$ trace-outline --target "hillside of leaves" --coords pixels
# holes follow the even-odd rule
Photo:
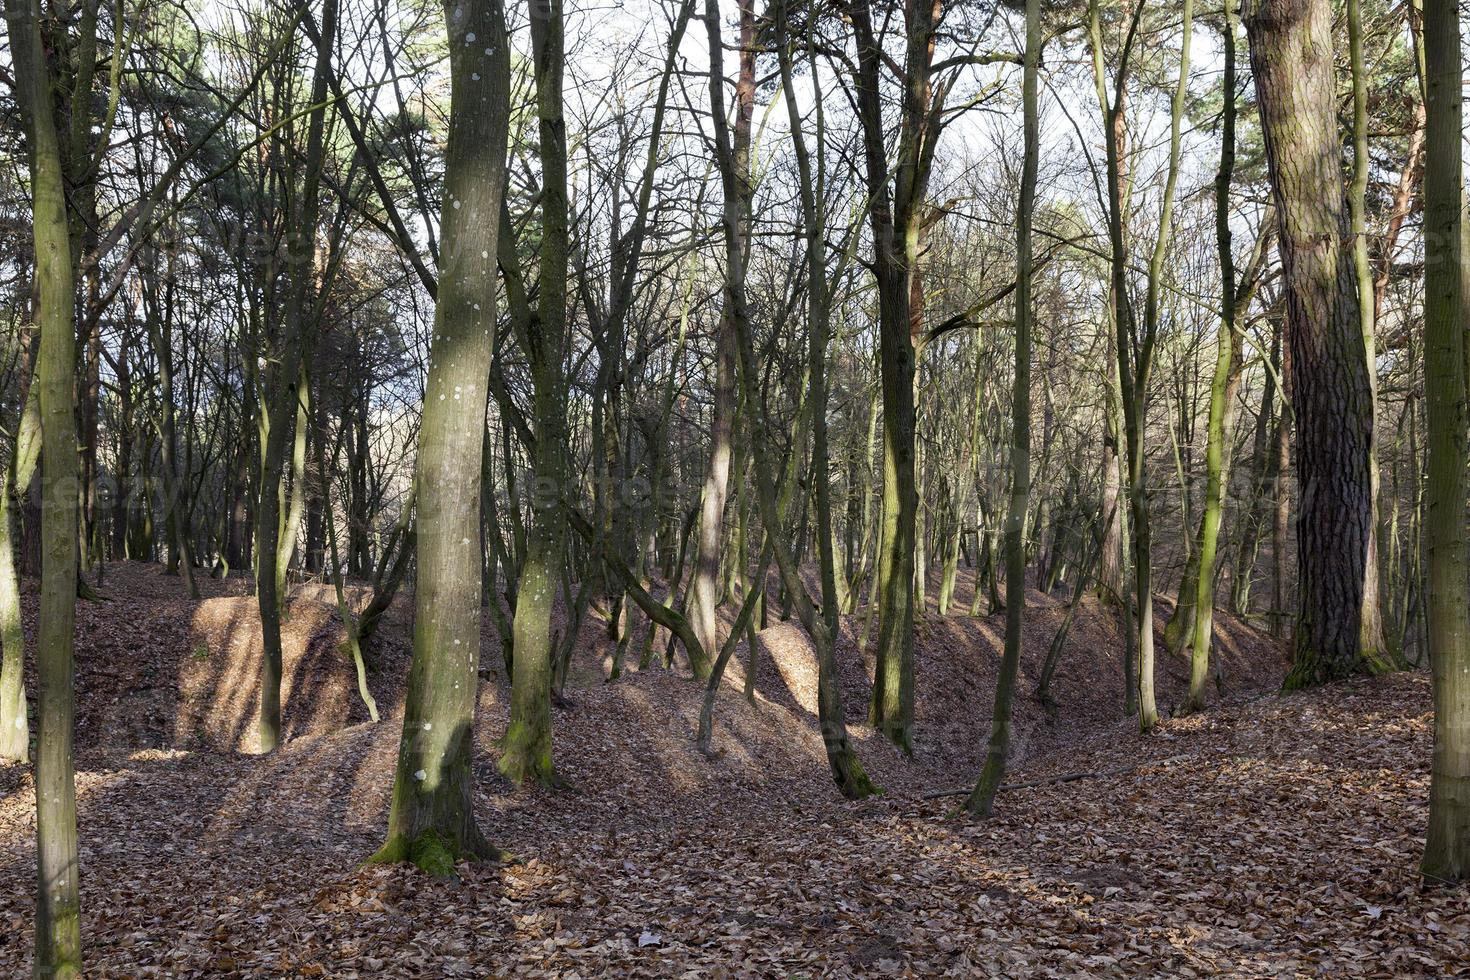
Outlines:
[[[778,621],[759,635],[753,702],[745,701],[742,648],[721,691],[712,759],[692,743],[701,690],[677,661],[604,682],[612,652],[602,622],[586,623],[556,719],[556,762],[575,792],[514,791],[494,767],[509,700],[492,628],[486,628],[479,736],[480,823],[516,864],[461,867],[459,881],[437,882],[411,869],[360,866],[384,833],[399,728],[395,712],[407,663],[407,602],[401,599],[375,647],[372,685],[386,720],[367,723],[329,591],[298,587],[287,628],[287,745],[271,757],[250,755],[259,636],[246,580],[210,581],[197,604],[152,565],[110,567],[102,601],[81,604],[77,687],[83,927],[95,976],[700,975],[1193,975],[1450,974],[1470,963],[1470,897],[1420,889],[1415,870],[1426,813],[1431,701],[1427,677],[1408,673],[1285,697],[1275,693],[1284,669],[1275,645],[1248,625],[1220,616],[1218,701],[1207,714],[1174,720],[1141,737],[1102,691],[1121,691],[1120,634],[1111,610],[1088,603],[1077,614],[1048,705],[1022,698],[1011,784],[985,825],[953,817],[954,797],[979,771],[1000,649],[1002,617],[926,617],[919,626],[918,745],[911,761],[861,727],[870,666],[859,657],[850,622],[839,648],[846,706],[864,760],[886,794],[855,805],[830,789],[815,714],[815,665],[801,629]],[[35,800],[24,768],[0,768],[0,975],[29,969]],[[1064,605],[1033,591],[1020,690],[1030,692]],[[1178,702],[1187,666],[1167,659],[1161,672],[1161,704]]]

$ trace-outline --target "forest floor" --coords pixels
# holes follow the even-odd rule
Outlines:
[[[780,622],[760,634],[754,702],[745,701],[741,666],[733,663],[717,709],[714,761],[692,745],[700,690],[676,664],[603,683],[611,651],[598,622],[583,629],[565,703],[555,710],[557,764],[577,792],[515,791],[494,767],[508,704],[492,629],[487,626],[478,742],[481,827],[519,863],[460,867],[460,881],[437,882],[411,869],[361,866],[383,838],[399,724],[394,716],[407,660],[407,602],[400,602],[377,644],[373,688],[386,720],[367,724],[326,589],[298,588],[287,630],[287,743],[271,757],[250,755],[259,629],[246,580],[205,581],[206,599],[193,603],[152,565],[111,566],[100,601],[78,607],[78,783],[84,940],[90,976],[625,976],[1080,975],[1392,976],[1470,974],[1470,896],[1421,887],[1415,870],[1425,824],[1432,707],[1427,676],[1408,673],[1279,696],[1283,664],[1273,642],[1226,615],[1219,621],[1223,671],[1213,707],[1142,736],[1119,714],[1122,645],[1112,613],[1090,602],[1081,607],[1055,682],[1055,706],[1020,697],[1011,783],[986,824],[953,817],[959,799],[927,796],[971,784],[984,751],[1003,617],[924,617],[917,632],[918,743],[911,761],[861,727],[870,670],[849,633],[839,647],[847,714],[861,756],[885,795],[856,804],[840,799],[829,782],[815,720],[815,667],[800,628]],[[26,767],[0,767],[0,976],[25,975],[32,945],[34,796]],[[1063,604],[1033,592],[1020,691],[1029,696]],[[1164,656],[1160,705],[1177,703],[1187,667]]]

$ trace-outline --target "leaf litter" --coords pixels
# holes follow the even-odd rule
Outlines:
[[[78,633],[78,782],[84,940],[89,974],[103,977],[788,976],[1397,976],[1470,974],[1470,896],[1421,886],[1416,870],[1426,819],[1432,714],[1428,676],[1412,672],[1280,696],[1281,658],[1269,640],[1222,614],[1223,695],[1205,714],[1171,720],[1146,737],[1109,707],[1119,686],[1121,637],[1108,610],[1086,605],[1075,622],[1051,708],[1020,698],[1011,782],[986,824],[953,817],[956,800],[924,797],[972,781],[984,753],[1001,620],[927,617],[917,626],[918,746],[909,760],[861,726],[870,667],[847,623],[838,654],[852,737],[885,795],[851,804],[830,789],[815,719],[815,668],[800,628],[780,622],[759,634],[755,701],[747,704],[734,663],[717,707],[716,761],[699,754],[691,741],[701,691],[682,670],[657,667],[602,684],[612,651],[601,622],[585,623],[567,701],[555,710],[555,756],[576,793],[511,788],[493,764],[508,708],[493,628],[486,626],[477,763],[479,824],[518,864],[463,866],[459,883],[438,882],[410,869],[361,865],[383,837],[400,717],[366,725],[333,611],[311,585],[297,590],[287,631],[288,743],[270,758],[248,754],[258,640],[246,581],[208,581],[200,604],[179,599],[179,584],[144,565],[109,568],[105,602],[80,604]],[[27,768],[0,767],[0,975],[27,973],[32,941],[34,800]],[[378,645],[374,693],[385,707],[397,701],[408,657],[406,603],[400,599]],[[1030,692],[1062,606],[1033,592],[1020,691]],[[1162,703],[1177,703],[1188,665],[1162,663]]]

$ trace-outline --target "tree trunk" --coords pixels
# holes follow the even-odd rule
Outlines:
[[[563,115],[564,29],[561,0],[548,0],[531,22],[542,179],[538,307],[526,327],[525,352],[533,373],[535,437],[532,490],[532,522],[519,582],[513,629],[514,662],[510,719],[501,746],[500,770],[518,785],[530,778],[547,787],[561,785],[552,760],[551,686],[553,643],[551,617],[565,558],[563,502],[572,492],[567,470],[568,441],[567,392],[563,366],[567,326],[567,273],[569,260],[566,131]]]
[[[1364,63],[1361,0],[1346,0],[1346,15],[1349,37],[1352,102],[1353,165],[1348,197],[1353,267],[1357,288],[1358,310],[1370,395],[1369,459],[1370,507],[1369,532],[1363,578],[1362,612],[1360,626],[1360,647],[1363,656],[1386,665],[1392,660],[1386,646],[1381,610],[1377,512],[1380,480],[1376,450],[1377,438],[1376,430],[1378,395],[1375,325],[1376,321],[1375,285],[1369,255],[1366,197],[1371,167],[1368,140],[1368,77]]]
[[[3,648],[3,661],[0,665],[0,758],[18,762],[27,762],[30,736],[24,680],[25,641],[18,576],[15,557],[19,513],[17,487],[28,485],[35,471],[41,448],[39,388],[32,380],[17,425],[17,438],[0,487],[0,644]]]
[[[879,628],[875,677],[868,721],[882,734],[906,751],[912,751],[914,710],[913,643],[915,554],[918,499],[916,476],[915,352],[911,332],[911,285],[919,234],[917,211],[925,193],[929,160],[921,150],[931,133],[929,64],[933,6],[923,0],[907,0],[904,11],[909,58],[898,154],[890,188],[886,127],[882,119],[881,52],[868,3],[853,3],[849,9],[857,43],[857,103],[863,136],[869,215],[872,228],[879,311],[879,347],[883,418],[883,488],[878,569],[876,579]]]
[[[1467,412],[1464,284],[1463,279],[1462,72],[1458,6],[1453,0],[1425,0],[1424,11],[1427,122],[1424,214],[1426,251],[1424,362],[1426,409],[1429,423],[1426,510],[1429,585],[1427,617],[1435,703],[1435,738],[1430,791],[1430,818],[1421,871],[1427,883],[1448,884],[1470,881],[1470,603],[1466,600],[1467,564],[1465,535]]]
[[[418,522],[414,644],[386,843],[372,860],[411,862],[438,876],[452,876],[456,860],[499,857],[480,831],[474,817],[474,727],[478,688],[482,575],[478,541],[471,530],[479,523],[483,438],[496,315],[496,256],[508,141],[509,44],[499,0],[448,0],[445,11],[450,50],[451,110],[445,165],[440,270],[434,331],[416,467]]]
[[[1034,310],[1032,304],[1032,227],[1039,153],[1038,78],[1041,47],[1040,0],[1027,0],[1025,10],[1026,32],[1023,77],[1024,155],[1017,215],[1017,284],[1015,292],[1015,365],[1012,414],[1011,481],[1006,531],[1006,634],[992,711],[992,726],[985,764],[965,807],[972,817],[988,818],[1005,773],[1011,734],[1011,707],[1020,661],[1025,614],[1026,558],[1024,546],[1024,527],[1030,494],[1031,403],[1030,382]]]
[[[731,461],[732,426],[736,410],[734,327],[728,307],[721,314],[716,350],[714,401],[710,459],[703,492],[689,599],[691,623],[705,650],[719,650],[718,627],[715,610],[719,596],[717,579],[723,535],[723,525]],[[755,12],[752,0],[741,0],[739,7],[740,38],[739,74],[736,87],[736,111],[732,141],[733,163],[737,171],[736,196],[725,205],[735,211],[739,229],[736,247],[740,255],[728,254],[725,261],[743,281],[751,200],[750,150],[755,90]],[[718,18],[707,24],[710,45],[723,44]],[[697,679],[708,677],[709,662],[690,663]],[[713,113],[726,113],[724,102],[710,106]]]
[[[796,568],[782,562],[782,576],[797,605],[797,613],[817,651],[817,717],[833,782],[847,799],[859,799],[877,792],[847,734],[847,721],[842,703],[842,686],[836,673],[836,639],[839,633],[838,586],[836,582],[836,542],[832,527],[832,470],[828,444],[828,386],[826,379],[826,353],[832,324],[826,275],[826,218],[822,193],[826,186],[826,129],[822,111],[822,93],[816,92],[816,172],[804,137],[792,79],[791,56],[785,43],[786,6],[783,0],[778,15],[778,45],[792,148],[796,162],[807,247],[807,304],[810,320],[807,357],[811,404],[811,481],[816,489],[817,552],[822,580],[822,620],[817,621]],[[757,496],[766,494],[769,482],[754,411],[747,407],[751,446],[757,455]],[[779,536],[782,532],[780,521],[767,526],[767,535]],[[764,563],[754,589],[766,589]],[[796,478],[800,444],[792,459],[791,477]],[[760,394],[750,387],[751,408]],[[772,512],[767,504],[762,511],[768,518]],[[807,51],[817,71],[810,45]]]
[[[320,186],[324,157],[325,115],[338,0],[325,0],[312,88],[308,140],[302,185],[290,217],[294,266],[289,273],[289,292],[279,362],[274,368],[270,399],[260,409],[269,419],[257,505],[256,586],[262,629],[262,663],[258,727],[259,751],[272,753],[280,742],[281,727],[282,642],[281,638],[284,574],[282,563],[282,498],[286,443],[292,417],[298,413],[310,307],[314,306],[315,235],[320,201]]]
[[[78,553],[78,445],[73,400],[76,337],[74,280],[62,159],[40,26],[41,14],[37,0],[5,0],[17,94],[28,136],[38,299],[36,315],[40,338],[36,372],[42,435],[42,580],[37,644],[38,720],[35,792],[37,803],[37,872],[35,976],[50,978],[72,978],[81,975],[79,867],[73,749],[74,725],[73,655]]]
[[[1224,0],[1222,101],[1223,105],[1220,165],[1215,180],[1216,235],[1221,277],[1221,320],[1217,336],[1216,364],[1211,382],[1206,451],[1206,484],[1199,546],[1190,682],[1184,705],[1186,712],[1203,709],[1213,627],[1216,547],[1224,508],[1224,488],[1228,472],[1226,458],[1233,431],[1230,383],[1234,358],[1237,303],[1229,199],[1235,160],[1236,0]]]
[[[1335,111],[1331,5],[1325,0],[1260,0],[1246,21],[1258,102],[1279,226],[1279,246],[1286,288],[1287,330],[1300,492],[1297,520],[1299,598],[1294,661],[1286,687],[1299,688],[1346,677],[1369,666],[1360,639],[1374,512],[1372,464],[1373,386],[1365,350],[1353,250],[1345,240],[1349,230],[1343,190]]]

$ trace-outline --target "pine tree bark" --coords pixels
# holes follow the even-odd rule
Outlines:
[[[1359,309],[1359,293],[1343,186],[1335,107],[1331,4],[1324,0],[1259,0],[1245,19],[1279,231],[1278,245],[1285,281],[1290,382],[1295,425],[1299,500],[1297,519],[1299,601],[1294,661],[1286,683],[1292,689],[1332,681],[1363,670],[1369,665],[1360,641],[1374,510],[1372,479],[1373,392]]]

